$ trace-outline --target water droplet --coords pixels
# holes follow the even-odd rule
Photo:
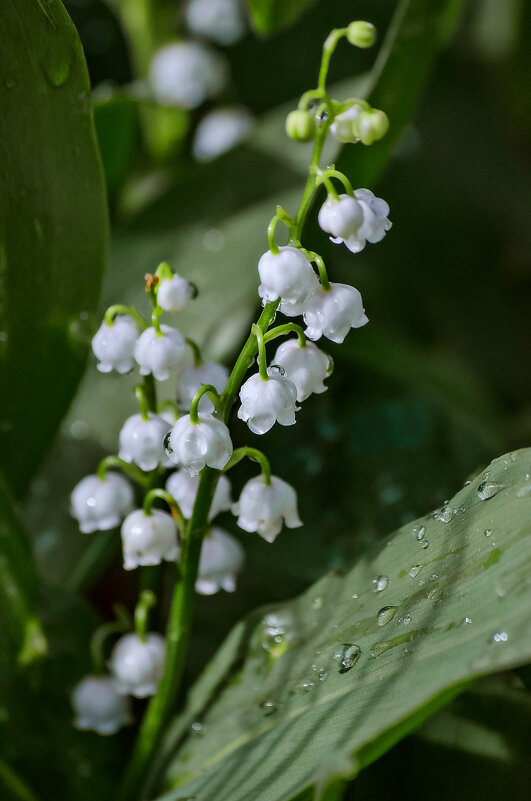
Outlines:
[[[224,234],[221,230],[213,228],[205,232],[203,239],[203,245],[206,250],[210,252],[217,252],[221,250],[225,243],[225,238]]]
[[[279,704],[272,699],[266,699],[260,704],[260,708],[262,712],[265,716],[269,716],[278,710]]]
[[[313,609],[320,609],[322,606],[322,598],[319,596],[315,596],[312,600],[311,604]]]
[[[406,614],[403,619],[403,623],[406,625],[408,625],[411,623],[412,619],[410,615],[408,614]]]
[[[483,501],[487,500],[493,497],[497,494],[503,489],[504,489],[504,485],[496,482],[487,481],[483,481],[478,487],[477,494],[480,500]]]
[[[270,375],[275,375],[285,376],[286,372],[283,366],[275,364],[271,364],[268,369]]]
[[[321,669],[318,671],[318,675],[319,681],[323,682],[327,680],[328,678],[328,673],[325,669]]]
[[[54,39],[53,44],[50,44],[49,48],[41,63],[45,74],[52,86],[58,87],[64,84],[68,79],[73,59],[73,52],[68,45],[60,44]]]
[[[5,80],[5,84],[6,88],[10,89],[15,87],[16,85],[16,79],[12,76],[6,76]]]
[[[386,589],[388,585],[388,579],[386,575],[381,575],[376,578],[372,580],[373,588],[373,592],[380,592]]]
[[[519,488],[516,493],[516,497],[520,498],[525,497],[531,494],[531,485],[528,480],[528,476],[527,478],[527,483],[520,487]]]
[[[421,546],[423,549],[427,549],[429,546],[429,542],[426,540],[424,540],[421,544]]]
[[[422,565],[416,565],[412,566],[409,571],[409,576],[414,578],[418,575],[422,568]]]
[[[96,506],[96,499],[93,497],[91,496],[86,499],[86,505],[91,508]]]
[[[397,606],[387,606],[380,609],[377,614],[377,622],[378,626],[384,626],[390,622],[394,617],[397,610]]]
[[[71,424],[70,429],[70,433],[73,438],[77,440],[86,440],[90,433],[90,427],[86,421],[80,420],[76,420]]]
[[[456,510],[451,508],[449,505],[445,505],[440,509],[433,513],[433,518],[437,521],[446,524],[452,519],[456,512]]]
[[[490,537],[492,534],[492,529],[485,529],[484,534],[486,537]]]
[[[469,485],[470,485],[471,481],[469,480],[467,480],[465,481],[463,486],[465,487]]]
[[[472,621],[473,620],[469,617],[467,616],[463,619],[462,624],[470,624]]]
[[[309,679],[305,679],[300,682],[297,686],[297,691],[301,694],[306,694],[311,691],[314,686],[314,682]]]
[[[282,616],[275,614],[270,614],[265,617],[260,642],[261,646],[273,656],[278,657],[287,651],[289,647],[294,628],[293,621],[289,614]]]
[[[356,665],[361,655],[361,649],[358,645],[349,643],[344,643],[340,651],[336,652],[335,657],[339,662],[340,666],[339,671],[340,675],[346,673]]]
[[[351,599],[358,599],[359,597],[358,593],[353,593],[351,597],[353,598]]]
[[[425,526],[421,526],[416,533],[416,538],[419,542],[420,541],[422,540],[425,534],[426,529]]]
[[[191,731],[196,735],[201,735],[204,733],[202,724],[200,722],[196,721],[191,724]]]
[[[170,441],[171,431],[164,436],[163,442],[163,446],[165,453],[169,456],[173,453],[173,449],[170,445]]]
[[[492,638],[494,642],[506,642],[508,639],[508,634],[504,631],[500,632],[498,632],[494,634]]]

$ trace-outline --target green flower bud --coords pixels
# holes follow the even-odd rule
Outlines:
[[[286,131],[289,137],[300,142],[305,142],[309,141],[314,137],[316,130],[316,121],[314,115],[308,111],[297,109],[289,113],[286,119]]]
[[[365,111],[360,115],[357,121],[357,130],[359,138],[363,144],[370,145],[384,137],[389,128],[389,120],[386,114],[382,110],[374,109],[369,112]]]
[[[376,42],[376,29],[374,25],[366,21],[352,21],[347,28],[347,38],[349,43],[360,48],[369,48]]]

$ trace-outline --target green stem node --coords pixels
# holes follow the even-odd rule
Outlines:
[[[306,338],[303,330],[300,325],[293,323],[285,323],[270,330],[264,335],[264,340],[266,344],[276,338],[291,333],[296,333],[299,341],[299,345],[302,349],[306,347]]]

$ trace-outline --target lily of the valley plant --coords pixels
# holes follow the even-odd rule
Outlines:
[[[178,312],[194,300],[197,289],[164,263],[146,278],[152,318],[147,322],[136,309],[116,304],[108,309],[92,343],[100,372],[127,373],[136,368],[143,379],[136,388],[140,411],[125,421],[120,433],[118,454],[104,458],[93,475],[85,477],[72,491],[71,510],[84,534],[121,527],[124,570],[170,561],[179,567],[165,635],[148,631],[149,609],[157,602],[152,592],[143,592],[136,607],[134,629],[119,637],[106,662],[103,656],[105,637],[127,627],[123,620],[98,629],[93,640],[94,672],[77,684],[72,696],[76,727],[111,735],[133,720],[129,697],[151,698],[144,715],[119,798],[133,798],[150,765],[178,692],[191,625],[194,593],[233,592],[244,561],[244,549],[232,535],[211,524],[218,513],[232,510],[242,531],[257,534],[272,544],[283,528],[301,527],[295,489],[283,478],[273,475],[267,457],[255,447],[234,448],[228,422],[235,403],[238,416],[254,434],[265,435],[274,425],[293,426],[300,406],[312,393],[323,393],[333,365],[321,344],[325,339],[341,344],[349,332],[368,323],[359,288],[331,281],[322,256],[305,248],[302,236],[307,211],[316,192],[323,186],[327,195],[318,215],[319,225],[334,242],[357,254],[369,243],[378,243],[390,228],[388,205],[366,188],[354,188],[348,178],[333,166],[320,166],[323,145],[329,133],[340,142],[370,145],[385,135],[389,124],[384,112],[355,97],[341,102],[330,97],[325,86],[331,57],[341,38],[361,48],[373,44],[376,32],[370,22],[352,22],[348,27],[332,31],[325,41],[317,88],[306,92],[286,120],[287,134],[295,140],[315,142],[306,185],[298,210],[293,215],[279,206],[268,227],[268,249],[258,262],[259,288],[263,308],[230,372],[222,365],[205,362],[198,346],[174,328],[160,322],[164,312]],[[228,474],[244,457],[253,460],[261,471],[245,485],[238,500],[233,502]],[[178,387],[177,398],[159,399],[156,383],[176,376]],[[286,225],[290,239],[286,247],[276,244],[277,224]],[[145,492],[143,505],[136,509],[131,481]],[[274,326],[278,310],[289,319]],[[281,338],[273,355],[270,343]]]

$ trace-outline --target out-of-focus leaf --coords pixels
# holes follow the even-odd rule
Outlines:
[[[70,402],[84,366],[93,313],[98,299],[106,246],[106,203],[90,108],[88,76],[78,36],[59,0],[41,3],[30,0],[7,0],[3,9],[0,37],[0,142],[1,184],[0,201],[0,275],[2,302],[0,308],[0,384],[0,466],[16,495],[22,495]]]
[[[124,177],[133,157],[138,133],[137,114],[137,107],[135,102],[126,96],[117,96],[105,100],[101,99],[94,106],[94,117],[100,152],[108,190],[112,194],[119,186]]]
[[[370,764],[477,677],[526,663],[531,657],[529,609],[531,586],[529,567],[531,563],[530,484],[531,450],[522,450],[497,459],[440,510],[402,528],[344,575],[327,575],[294,602],[255,613],[237,627],[195,686],[185,713],[180,716],[166,742],[166,755],[170,755],[163,799],[173,801],[192,795],[197,801],[258,798],[262,801],[287,801],[315,784],[323,767],[342,754],[355,760],[353,772]],[[201,722],[202,733],[189,733],[193,721]],[[174,746],[184,738],[176,755]]]
[[[257,32],[263,34],[270,34],[288,25],[293,23],[304,13],[309,9],[315,0],[247,0],[247,4],[251,13],[253,24]]]

